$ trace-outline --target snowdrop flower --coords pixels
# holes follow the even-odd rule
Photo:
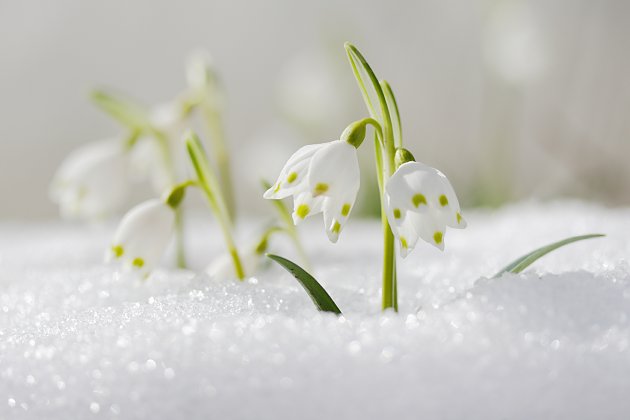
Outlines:
[[[403,258],[413,249],[419,237],[440,249],[444,250],[444,239],[446,226],[457,228],[464,228],[466,223],[461,214],[458,200],[452,187],[446,176],[436,169],[419,162],[409,161],[400,166],[385,185],[385,200],[386,212],[391,229],[400,245],[400,253]]]
[[[115,234],[111,247],[106,256],[106,261],[117,260],[122,261],[124,269],[139,272],[143,277],[147,277],[159,261],[167,246],[174,228],[175,220],[174,206],[170,205],[165,200],[153,199],[134,206],[123,218]]]
[[[360,183],[359,165],[356,149],[350,142],[343,140],[337,140],[326,143],[308,145],[301,148],[291,156],[281,171],[277,181],[263,196],[267,199],[281,199],[293,195],[294,201],[293,221],[296,225],[308,216],[323,212],[325,228],[329,239],[333,243],[337,241],[340,234],[354,204]]]
[[[109,139],[94,142],[84,145],[73,152],[64,160],[53,179],[50,190],[51,199],[59,205],[61,213],[64,218],[93,220],[105,217],[119,210],[125,202],[129,193],[128,174],[128,157],[124,142],[119,139]]]

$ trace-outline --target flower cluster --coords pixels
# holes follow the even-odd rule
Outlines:
[[[292,196],[294,203],[293,220],[296,225],[310,215],[323,212],[325,229],[331,242],[336,242],[353,208],[360,184],[360,175],[356,148],[351,141],[337,140],[331,142],[304,146],[291,156],[281,171],[276,183],[264,193],[264,199],[281,199]],[[384,190],[384,207],[391,229],[399,243],[401,256],[406,257],[419,238],[443,250],[446,226],[463,229],[466,225],[461,213],[458,200],[452,187],[446,176],[436,169],[416,161],[410,161],[401,164],[387,181]]]
[[[331,242],[336,242],[347,220],[354,205],[360,184],[360,173],[356,148],[346,141],[336,140],[327,143],[308,145],[301,148],[290,158],[282,170],[275,184],[263,194],[266,199],[281,199],[290,196],[294,196],[294,203],[293,220],[296,225],[309,216],[323,212],[324,223],[326,232]]]

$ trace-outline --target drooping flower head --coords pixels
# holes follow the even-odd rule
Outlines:
[[[174,208],[163,200],[152,199],[135,206],[124,216],[114,236],[111,248],[107,251],[106,260],[118,260],[122,262],[125,270],[138,272],[144,277],[148,276],[152,270],[158,263],[164,252],[170,240],[174,228],[175,220]]]
[[[50,191],[51,199],[59,205],[62,216],[66,218],[75,219],[92,220],[106,217],[119,210],[126,201],[129,190],[128,173],[129,161],[124,142],[119,139],[107,139],[86,144],[73,152],[65,159],[55,175],[51,184]]]
[[[443,251],[446,227],[464,228],[466,223],[462,216],[457,197],[450,183],[444,174],[438,170],[422,163],[409,161],[400,166],[385,185],[385,201],[387,217],[392,230],[399,243],[401,256],[405,258],[409,251],[413,249],[419,237]]]
[[[336,242],[353,207],[360,184],[359,166],[356,147],[344,140],[337,140],[329,142],[304,146],[291,156],[281,171],[276,183],[264,193],[264,198],[271,199],[281,199],[293,195],[294,201],[293,221],[297,224],[309,216],[323,212],[325,228],[330,242]]]

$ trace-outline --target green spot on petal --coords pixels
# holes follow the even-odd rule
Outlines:
[[[281,184],[280,186],[280,183],[278,183],[275,185],[274,192],[274,193],[278,192],[280,188]]]
[[[145,263],[143,259],[139,257],[136,257],[132,262],[132,264],[134,267],[141,268],[143,267]]]
[[[456,214],[457,223],[460,224],[462,220],[462,217],[460,213],[458,211]]]
[[[440,195],[439,198],[440,205],[444,207],[448,205],[449,203],[448,198],[443,194],[444,195]]]
[[[338,234],[340,233],[341,227],[340,223],[337,221],[336,220],[332,228],[332,232]]]
[[[426,197],[422,194],[418,193],[419,194],[415,194],[412,198],[412,203],[413,203],[415,207],[417,207],[421,204],[427,205]]]
[[[303,219],[309,214],[310,210],[309,206],[305,204],[300,204],[296,210],[296,213],[299,217]]]
[[[408,244],[406,238],[401,236],[400,239],[400,243],[402,248],[404,249],[408,249]]]
[[[118,245],[116,245],[111,247],[111,250],[115,257],[115,258],[119,258],[124,254],[124,250],[122,246]]]
[[[348,203],[347,203],[343,205],[341,212],[342,216],[347,217],[351,209],[351,205]]]
[[[287,180],[288,183],[293,183],[297,178],[298,176],[296,172],[292,172],[288,175]]]
[[[400,209],[396,208],[393,211],[394,218],[396,219],[400,219],[401,217],[401,213]]]
[[[438,244],[442,243],[443,239],[443,233],[438,231],[434,233],[433,238],[436,244]]]
[[[328,191],[329,187],[329,185],[325,183],[317,183],[314,189],[313,195],[316,196],[320,195]]]

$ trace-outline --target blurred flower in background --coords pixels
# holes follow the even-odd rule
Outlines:
[[[398,3],[395,8],[374,0],[299,2],[272,0],[261,5],[239,0],[230,2],[187,0],[171,5],[142,0],[126,5],[69,1],[59,4],[3,3],[0,7],[0,67],[4,70],[0,82],[0,193],[4,198],[0,218],[52,218],[58,213],[45,194],[51,175],[69,152],[88,139],[115,135],[117,127],[90,105],[86,92],[102,83],[131,92],[144,103],[155,104],[179,91],[186,82],[181,70],[190,51],[199,46],[210,52],[225,90],[226,134],[233,156],[247,168],[237,197],[245,212],[257,213],[267,208],[260,197],[260,177],[274,178],[273,168],[277,168],[301,145],[335,138],[347,122],[366,116],[341,45],[348,39],[360,46],[380,74],[387,74],[402,109],[404,141],[420,160],[447,172],[464,207],[496,205],[529,198],[579,197],[614,204],[630,204],[630,166],[625,163],[630,150],[630,53],[628,48],[630,3],[617,1],[560,0],[552,3],[533,0],[445,2],[434,0]],[[375,186],[363,181],[373,179],[366,165],[357,210],[371,215]],[[155,151],[142,152],[139,146],[134,165],[151,165]],[[155,119],[169,125],[168,106],[155,108]]]

